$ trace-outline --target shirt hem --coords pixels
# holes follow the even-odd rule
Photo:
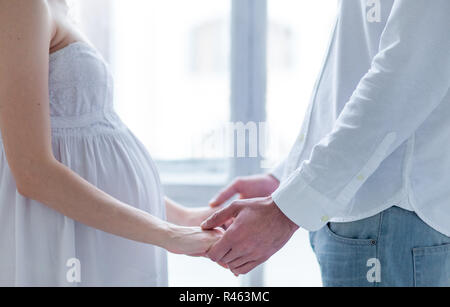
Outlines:
[[[410,205],[413,209],[414,211],[421,220],[429,226],[438,232],[450,238],[450,230],[445,230],[440,226],[437,225],[425,216],[423,214],[420,210],[416,209],[418,208],[416,200],[413,192],[411,190],[411,194],[410,192],[408,200]]]

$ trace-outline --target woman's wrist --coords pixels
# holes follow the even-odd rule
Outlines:
[[[160,241],[157,245],[162,248],[172,253],[177,244],[178,240],[180,237],[182,226],[180,226],[170,223],[166,222],[164,226],[163,224],[162,231],[163,232],[160,237]]]
[[[186,227],[168,223],[164,236],[164,239],[160,246],[164,249],[172,253],[179,254],[185,254],[185,249],[190,247],[189,238],[192,234],[197,232],[194,227]]]
[[[167,246],[171,236],[171,234],[173,231],[173,225],[170,223],[166,221],[162,221],[156,225],[153,224],[150,229],[147,230],[148,238],[146,243],[160,247],[167,250]]]
[[[183,254],[193,256],[204,256],[205,254],[216,241],[222,237],[223,233],[218,230],[205,231],[198,227],[188,227],[180,226],[168,223],[164,238],[160,246],[161,247],[170,252],[176,254]]]

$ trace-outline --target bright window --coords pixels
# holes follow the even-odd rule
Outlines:
[[[223,182],[228,174],[224,155],[213,136],[229,119],[229,100],[230,0],[191,0],[187,1],[173,0],[129,0],[114,2],[114,59],[115,67],[117,108],[124,120],[150,150],[155,160],[158,160],[164,180],[174,182],[192,181],[194,177],[205,180],[199,174],[214,174]],[[192,167],[182,167],[188,163]]]

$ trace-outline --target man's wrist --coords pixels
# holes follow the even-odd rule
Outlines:
[[[272,195],[273,200],[285,215],[297,225],[310,231],[316,231],[320,229],[328,223],[332,216],[337,216],[336,208],[336,204],[331,200],[317,191],[309,185],[307,180],[303,178],[301,171],[297,171],[276,190]]]
[[[280,179],[275,176],[274,174],[270,173],[268,174],[267,174],[270,178],[274,180],[279,186],[280,183]]]
[[[298,225],[287,216],[275,202],[271,196],[270,198],[272,201],[272,206],[273,206],[275,210],[277,210],[282,217],[287,221],[288,221],[288,225],[290,226],[293,233],[294,233],[301,227]]]

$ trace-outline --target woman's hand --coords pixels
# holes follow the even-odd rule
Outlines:
[[[223,235],[223,231],[216,229],[208,231],[204,231],[199,227],[185,227],[173,225],[169,226],[168,238],[163,247],[170,252],[176,254],[180,254],[192,256],[205,256],[209,250]]]

